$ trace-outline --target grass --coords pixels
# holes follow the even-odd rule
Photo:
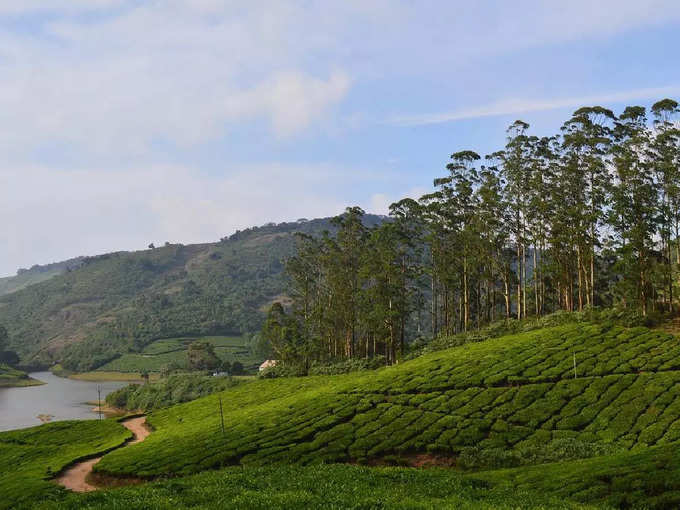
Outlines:
[[[130,432],[114,420],[101,421],[62,421],[25,429],[0,433],[0,509],[12,509],[24,506],[40,501],[60,500],[65,495],[65,491],[49,480],[60,470],[77,459],[113,448],[121,444],[131,436]]]
[[[41,385],[45,383],[29,377],[26,373],[3,364],[0,364],[0,388],[7,387],[20,387]]]
[[[486,341],[435,353],[372,373],[257,381],[221,393],[226,431],[221,433],[217,394],[151,414],[149,421],[157,431],[135,450],[112,452],[95,468],[109,473],[148,476],[191,473],[232,464],[261,465],[271,463],[372,462],[407,463],[414,454],[425,453],[452,461],[464,456],[471,467],[497,467],[555,460],[552,451],[560,448],[567,459],[673,442],[680,438],[680,429],[671,426],[680,415],[680,344],[673,336],[643,328],[630,329],[592,325],[568,325]],[[577,379],[573,373],[573,354],[577,359]]]
[[[258,508],[371,507],[420,508],[556,508],[572,508],[570,501],[613,507],[677,508],[680,500],[680,340],[662,331],[602,324],[568,324],[442,350],[381,370],[340,375],[252,381],[187,403],[153,411],[146,419],[155,429],[144,443],[110,452],[93,469],[105,475],[161,479],[148,485],[59,500],[59,508],[186,508]],[[454,469],[416,470],[389,466],[450,466]],[[547,502],[538,493],[559,498]],[[221,430],[220,398],[225,428]]]
[[[496,487],[522,491],[533,491],[552,494],[558,497],[591,502],[617,508],[680,508],[680,453],[675,445],[669,448],[668,446],[637,449],[612,455],[581,460],[486,472],[474,475],[474,479],[486,481]]]
[[[187,349],[189,344],[197,340],[206,341],[214,345],[217,356],[230,361],[238,361],[242,363],[245,369],[251,371],[255,370],[262,360],[252,356],[245,344],[244,338],[240,336],[203,336],[199,337],[186,337],[157,340],[145,347],[140,354],[126,354],[100,367],[97,371],[120,373],[134,372],[138,373],[145,370],[149,372],[160,372],[163,368],[173,364],[180,367],[185,367],[187,362]]]
[[[69,378],[78,380],[91,381],[117,381],[142,382],[143,380],[140,372],[102,371],[96,371],[74,374],[69,375]],[[157,373],[150,373],[148,378],[152,381],[158,380],[161,376]]]
[[[40,504],[35,508],[60,510],[141,508],[170,509],[198,508],[205,509],[337,509],[341,508],[460,509],[502,510],[529,509],[568,509],[587,508],[579,504],[529,492],[504,489],[491,489],[487,483],[466,479],[455,472],[444,470],[415,470],[399,468],[372,468],[343,465],[325,465],[312,467],[286,466],[251,468],[232,468],[130,488],[70,497],[62,501]]]

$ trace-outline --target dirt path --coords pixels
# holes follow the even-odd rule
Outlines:
[[[89,492],[99,488],[87,482],[87,477],[92,471],[94,465],[100,461],[103,456],[100,456],[75,464],[55,479],[55,482],[70,490],[77,492]],[[149,429],[145,426],[146,417],[142,416],[122,421],[121,424],[130,430],[135,436],[122,446],[126,446],[138,443],[146,439],[150,433]]]

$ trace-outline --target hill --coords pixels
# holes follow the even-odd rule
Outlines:
[[[588,502],[612,501],[619,496],[638,498],[649,496],[658,486],[622,485],[615,479],[627,455],[647,451],[647,462],[659,461],[650,447],[673,444],[680,439],[680,342],[671,335],[642,328],[627,329],[618,326],[577,324],[518,334],[438,352],[373,373],[258,381],[222,392],[225,431],[221,434],[217,395],[152,413],[148,420],[156,430],[144,444],[108,454],[95,468],[98,472],[116,476],[155,477],[165,475],[185,475],[228,465],[258,466],[273,463],[311,464],[322,462],[450,466],[470,470],[509,467],[520,468],[515,477],[486,475],[487,479],[508,484],[518,479],[526,489],[555,482],[530,465],[561,461],[600,463],[599,477],[592,486],[574,485],[567,495]],[[665,482],[664,498],[680,503],[680,484],[673,477]],[[612,467],[610,479],[601,473]]]
[[[69,260],[45,265],[35,265],[28,269],[19,269],[15,276],[0,278],[0,296],[11,293],[37,283],[48,280],[53,277],[76,268],[82,263],[83,257],[78,257]]]
[[[81,259],[78,267],[0,297],[0,324],[5,324],[9,331],[13,349],[18,352],[24,365],[46,366],[58,360],[69,370],[84,371],[98,367],[126,353],[138,353],[155,339],[210,335],[238,335],[259,330],[266,306],[285,292],[284,261],[295,249],[294,232],[318,233],[333,228],[327,218],[269,225],[240,231],[216,243],[189,245],[172,245],[136,252],[119,252]],[[381,217],[366,215],[367,225],[381,221]]]
[[[510,466],[550,457],[565,442],[577,441],[576,457],[676,441],[676,428],[671,426],[677,418],[676,392],[680,391],[680,345],[675,337],[643,328],[628,329],[598,325],[568,325],[461,346],[371,373],[254,382],[229,391],[225,396],[225,436],[220,435],[217,395],[155,413],[148,419],[157,432],[140,447],[108,455],[96,468],[114,474],[153,476],[170,473],[188,473],[226,464],[264,464],[272,462],[301,462],[418,463],[422,454],[435,464],[459,464],[462,459],[470,468]]]
[[[680,341],[670,334],[644,328],[626,328],[610,324],[580,323],[526,332],[442,350],[378,371],[340,375],[253,381],[197,400],[152,412],[146,419],[155,429],[144,443],[110,452],[94,467],[98,479],[166,480],[131,488],[82,496],[59,497],[42,508],[118,508],[153,499],[159,508],[216,507],[218,495],[234,507],[312,508],[323,499],[323,491],[333,491],[330,501],[341,507],[357,501],[371,508],[382,498],[392,507],[497,508],[577,508],[580,503],[605,508],[620,507],[676,508],[680,503],[680,456],[676,447],[680,438]],[[47,450],[41,464],[62,465],[51,461]],[[432,467],[428,471],[395,466]],[[560,498],[546,501],[546,493]],[[219,417],[223,406],[224,428]]]

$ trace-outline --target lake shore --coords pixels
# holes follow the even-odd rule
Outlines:
[[[23,387],[38,386],[46,384],[45,383],[36,379],[29,377],[23,378],[14,378],[8,379],[0,378],[0,388],[8,388]]]
[[[12,430],[35,426],[50,421],[97,419],[97,413],[92,410],[94,405],[86,402],[98,402],[99,394],[103,405],[106,395],[128,384],[124,381],[92,381],[76,380],[60,377],[48,371],[29,373],[30,380],[22,381],[31,387],[0,387],[0,431]]]

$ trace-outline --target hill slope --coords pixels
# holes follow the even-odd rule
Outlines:
[[[46,265],[37,265],[33,266],[29,269],[19,269],[16,276],[0,278],[0,296],[11,293],[37,283],[48,280],[55,276],[76,268],[81,264],[83,257],[79,257],[72,259]]]
[[[381,463],[396,462],[492,467],[555,460],[554,451],[566,451],[559,460],[597,455],[678,441],[680,435],[680,345],[675,337],[643,328],[630,329],[593,325],[570,325],[502,338],[443,351],[373,373],[254,382],[223,393],[225,433],[220,432],[218,395],[154,413],[148,420],[157,430],[150,439],[135,449],[111,453],[96,468],[117,475],[154,476],[171,473],[191,473],[228,464],[260,465],[275,462],[315,463],[320,461]],[[573,371],[574,353],[577,361],[577,379]]]
[[[6,324],[15,349],[20,354],[23,364],[45,365],[59,359],[70,370],[87,370],[100,366],[126,352],[139,352],[154,339],[186,336],[236,334],[259,330],[263,315],[263,308],[285,291],[284,260],[295,250],[294,232],[318,233],[331,227],[328,218],[260,227],[239,232],[217,243],[190,245],[169,245],[151,250],[113,253],[83,259],[80,267],[0,297],[0,323]],[[380,217],[367,215],[366,224],[382,221]]]
[[[648,329],[581,323],[538,330],[448,349],[377,371],[333,376],[254,381],[187,403],[153,412],[147,419],[155,429],[145,442],[107,454],[95,467],[98,479],[121,477],[171,479],[147,485],[84,496],[73,495],[42,506],[46,508],[128,508],[152,499],[158,508],[206,507],[318,507],[325,491],[335,491],[329,502],[341,507],[359,501],[367,507],[379,506],[381,496],[391,507],[494,508],[577,508],[570,501],[616,507],[677,508],[680,503],[680,341],[669,334]],[[398,468],[317,465],[323,463],[383,465],[444,466],[452,469],[413,470]],[[561,501],[540,499],[547,494],[557,495]],[[220,406],[224,411],[224,429],[220,417]]]

